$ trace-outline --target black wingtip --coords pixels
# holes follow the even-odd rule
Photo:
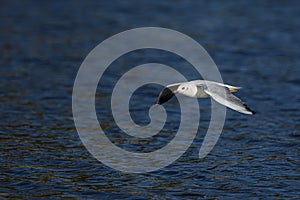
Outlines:
[[[161,102],[161,97],[158,97],[157,102],[156,100],[156,104],[160,105],[164,102]]]
[[[257,113],[251,109],[245,104],[244,105],[247,111],[251,112],[253,115]]]
[[[164,88],[160,94],[156,103],[160,105],[166,102],[174,96],[174,93],[168,88]]]

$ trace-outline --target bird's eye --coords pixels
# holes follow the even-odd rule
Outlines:
[[[186,87],[182,87],[182,90],[186,89],[184,88]]]

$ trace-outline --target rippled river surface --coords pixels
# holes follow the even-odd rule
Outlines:
[[[184,1],[122,1],[115,2],[103,1],[89,1],[85,3],[80,1],[2,1],[0,11],[0,103],[0,126],[1,154],[0,199],[42,198],[57,199],[63,198],[72,199],[235,199],[300,199],[300,114],[299,110],[300,96],[300,22],[300,3],[296,1],[228,1],[224,2]],[[153,172],[136,174],[117,171],[101,163],[90,154],[81,141],[75,127],[72,112],[72,93],[74,81],[78,70],[86,55],[97,45],[110,36],[129,29],[145,26],[162,27],[177,30],[193,38],[205,48],[214,60],[220,71],[225,83],[244,87],[236,94],[258,113],[252,116],[241,114],[228,109],[225,123],[222,134],[213,150],[203,159],[198,159],[198,152],[207,129],[210,117],[210,100],[204,99],[199,100],[201,116],[200,125],[197,135],[191,146],[178,160],[166,167]],[[166,104],[169,108],[168,119],[170,123],[166,124],[159,137],[154,141],[129,140],[114,124],[109,111],[109,100],[105,101],[113,85],[124,72],[135,66],[151,62],[161,63],[175,68],[186,67],[185,74],[189,80],[197,78],[186,61],[170,53],[151,49],[128,53],[112,63],[112,70],[108,71],[100,92],[97,88],[96,103],[97,116],[111,141],[120,147],[133,152],[154,151],[162,147],[173,138],[178,128],[180,114],[176,98]],[[137,124],[144,125],[149,123],[148,109],[155,101],[162,86],[149,85],[139,88],[133,95],[131,103],[132,118]]]

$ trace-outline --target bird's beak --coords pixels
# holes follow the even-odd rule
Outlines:
[[[178,90],[174,90],[173,92],[174,94],[178,93]]]

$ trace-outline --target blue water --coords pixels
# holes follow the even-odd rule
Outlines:
[[[123,199],[247,199],[285,199],[300,198],[300,114],[299,110],[300,96],[300,53],[300,3],[296,1],[236,1],[216,2],[194,1],[133,1],[129,2],[89,1],[85,3],[78,1],[24,1],[2,1],[0,9],[0,102],[1,163],[0,192],[0,199],[42,198]],[[114,170],[97,161],[86,149],[79,138],[74,125],[71,106],[73,85],[77,71],[85,56],[98,44],[105,39],[124,30],[145,26],[155,26],[173,29],[187,34],[203,45],[218,66],[225,83],[244,87],[237,95],[258,113],[252,117],[228,110],[223,132],[216,146],[206,158],[199,160],[198,153],[209,119],[209,101],[205,100],[201,101],[201,113],[203,117],[196,140],[184,155],[172,165],[154,172],[142,174],[128,174]],[[115,63],[115,67],[127,67],[153,60],[176,66],[187,65],[183,61],[170,55],[159,52],[138,52]],[[149,106],[161,88],[148,87],[147,91],[138,89],[134,102],[139,102],[139,97],[144,96],[143,91],[150,95]],[[135,122],[143,124],[148,121],[147,112],[137,112],[141,107],[132,113]],[[110,122],[109,116],[103,115],[103,123]],[[173,133],[172,126],[168,126],[165,133]],[[167,134],[160,139],[173,139]],[[172,117],[176,117],[178,113],[175,107]],[[97,110],[102,109],[103,105],[98,105]],[[111,137],[118,136],[117,131]],[[155,150],[157,146],[148,148]]]

